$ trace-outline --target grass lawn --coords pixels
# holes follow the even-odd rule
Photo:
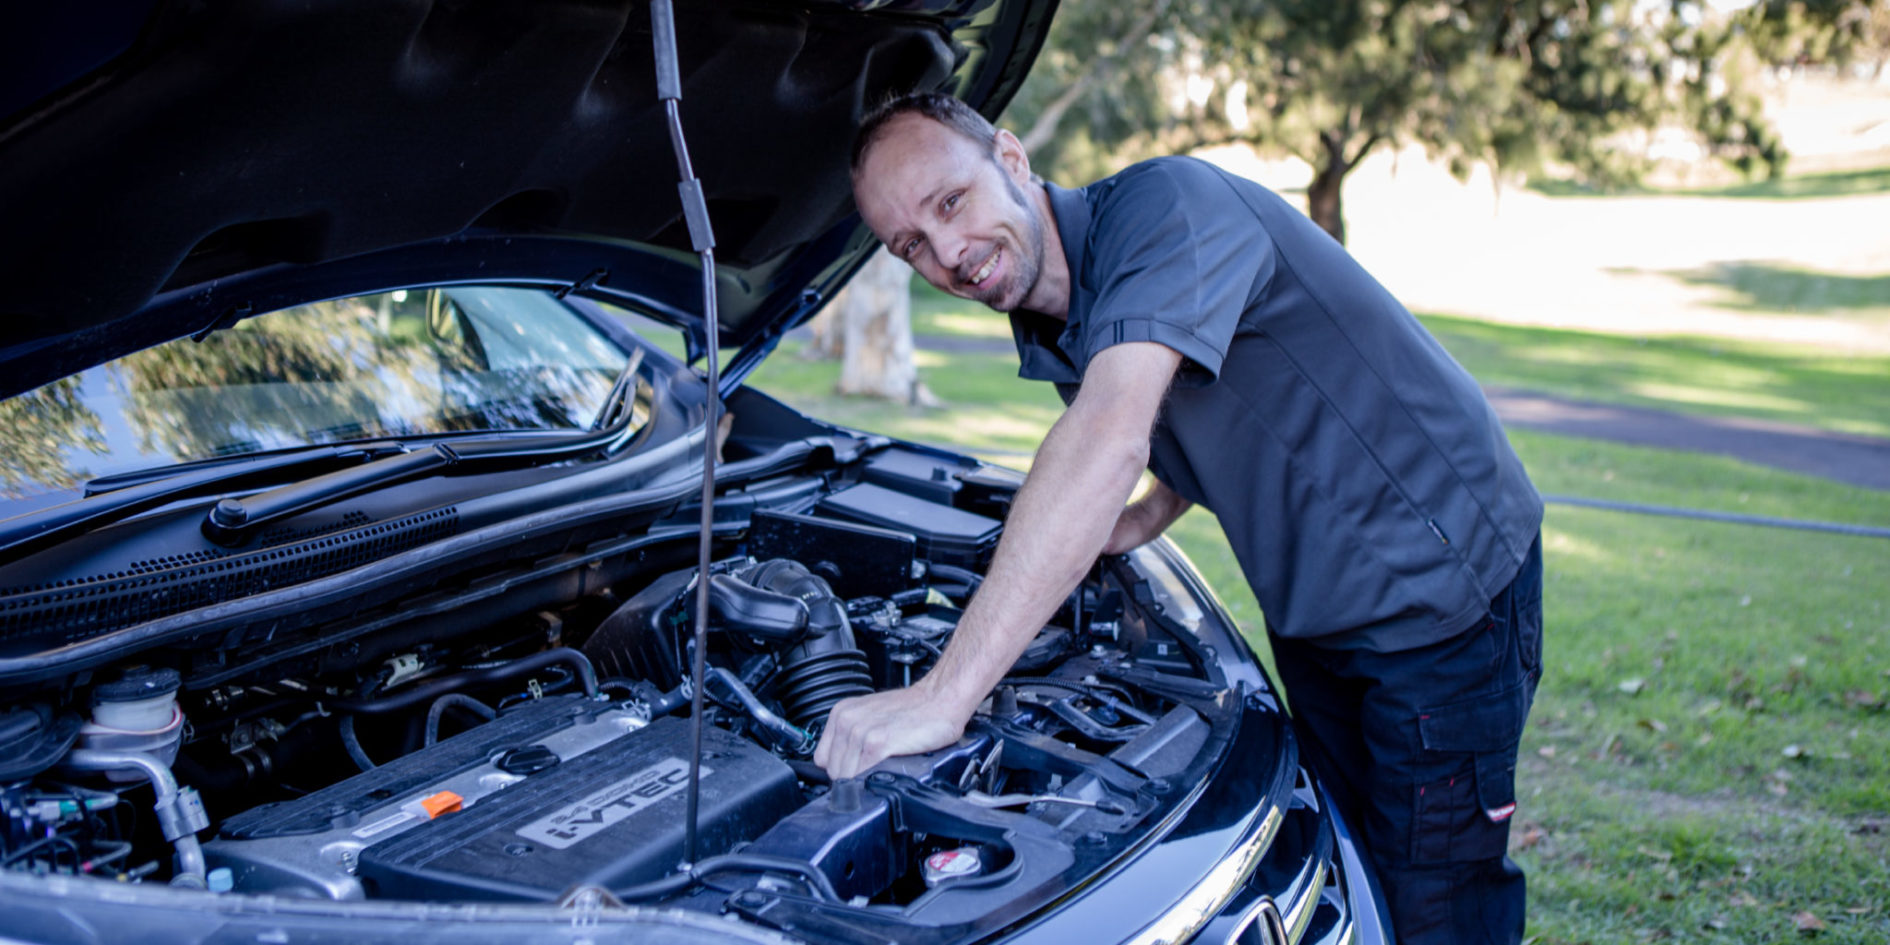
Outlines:
[[[1421,314],[1426,326],[1483,384],[1547,392],[1576,399],[1713,415],[1749,417],[1855,434],[1890,437],[1890,356],[1850,356],[1825,350],[1732,339],[1684,337],[1635,338],[1609,334],[1502,324],[1438,314]],[[1751,265],[1726,276],[1732,286],[1766,310],[1827,308],[1878,309],[1890,319],[1890,278],[1829,277]],[[919,284],[914,288],[913,329],[916,335],[947,339],[961,346],[974,341],[1007,346],[1011,337],[1007,319]],[[1015,358],[1006,354],[938,356],[926,351],[940,369],[922,370],[925,381],[949,403],[959,401],[946,390],[961,392],[966,404],[1012,396],[989,385],[1014,380]],[[1060,404],[1046,389],[1033,402]],[[1014,389],[1024,393],[1042,385],[1017,384]]]
[[[1699,414],[1750,417],[1863,435],[1890,436],[1890,358],[1850,356],[1809,348],[1788,349],[1775,344],[1715,338],[1664,337],[1640,339],[1608,334],[1507,325],[1442,315],[1421,315],[1424,324],[1466,368],[1484,384],[1549,392],[1574,399],[1642,406]],[[1890,315],[1890,293],[1877,301]]]
[[[1547,670],[1525,740],[1512,849],[1531,877],[1531,933],[1540,945],[1659,942],[1890,941],[1890,568],[1890,541],[1551,506],[1545,523]],[[1890,363],[1701,340],[1636,341],[1609,336],[1495,325],[1438,316],[1425,322],[1481,380],[1587,399],[1782,420],[1890,436]],[[1712,457],[1516,431],[1511,438],[1543,493],[1890,526],[1890,495]],[[837,365],[801,360],[790,341],[752,382],[820,417],[913,439],[961,445],[1005,465],[1021,466],[1061,407],[1050,387],[1017,380],[1014,356],[987,351],[921,352],[924,378],[947,408],[908,408],[834,396]],[[1170,530],[1252,638],[1262,619],[1211,514],[1195,509]],[[923,289],[915,293],[915,331],[958,338],[1008,339],[1006,321]]]
[[[1890,542],[1550,506],[1544,526],[1546,673],[1525,738],[1512,849],[1531,877],[1531,927],[1539,945],[1673,940],[1752,942],[1792,940],[1798,921],[1824,923],[1821,940],[1862,944],[1890,941],[1890,715]],[[1516,447],[1544,490],[1644,502],[1670,502],[1679,490],[1703,506],[1890,523],[1890,494],[1835,485],[1715,458],[1542,435],[1516,434]],[[1256,642],[1259,612],[1210,514],[1194,510],[1171,531]]]

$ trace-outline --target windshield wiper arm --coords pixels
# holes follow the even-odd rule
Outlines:
[[[0,564],[8,563],[75,535],[178,500],[283,481],[284,474],[308,467],[339,466],[335,470],[245,499],[225,499],[204,520],[205,536],[225,545],[236,543],[256,526],[333,500],[394,483],[461,462],[531,464],[561,460],[620,445],[631,432],[632,411],[623,410],[608,427],[576,434],[463,440],[449,447],[441,442],[416,450],[401,442],[386,440],[315,448],[245,462],[235,467],[223,464],[128,485],[103,478],[87,484],[88,497],[0,522]]]
[[[624,368],[620,371],[611,389],[590,426],[594,430],[614,426],[631,411],[635,394],[638,371],[644,358],[644,349],[636,348],[632,353]]]
[[[235,545],[261,525],[337,500],[457,466],[506,466],[533,465],[570,459],[619,445],[631,431],[631,411],[625,410],[608,426],[597,430],[531,442],[514,439],[484,439],[455,442],[452,446],[440,441],[422,449],[379,458],[359,466],[342,469],[245,498],[224,498],[207,514],[201,529],[207,538],[222,545]]]
[[[253,529],[303,510],[373,489],[402,482],[459,463],[460,457],[457,451],[443,443],[435,443],[427,448],[380,458],[356,467],[339,470],[297,482],[247,498],[225,498],[217,502],[206,516],[202,529],[206,538],[226,546],[236,545]]]

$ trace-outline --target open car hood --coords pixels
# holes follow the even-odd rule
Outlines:
[[[398,286],[466,282],[578,287],[679,326],[701,345],[700,282],[676,190],[675,166],[657,93],[647,5],[617,0],[243,2],[129,0],[107,5],[23,5],[0,15],[0,214],[0,396],[9,396],[136,350],[309,300]],[[721,345],[762,350],[829,299],[875,245],[854,212],[845,164],[860,112],[886,95],[917,88],[946,88],[994,117],[1015,93],[1046,31],[1055,0],[809,0],[797,3],[681,2],[677,9],[685,129],[717,237]]]

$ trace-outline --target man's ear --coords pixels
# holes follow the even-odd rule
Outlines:
[[[993,142],[993,157],[1000,167],[1021,186],[1033,182],[1028,156],[1020,140],[1008,130],[998,129]]]

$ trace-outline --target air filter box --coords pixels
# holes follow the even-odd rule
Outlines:
[[[913,535],[916,539],[920,556],[935,562],[974,569],[986,563],[996,544],[1002,526],[999,521],[946,505],[941,505],[870,483],[860,483],[834,493],[817,506],[820,513]]]

